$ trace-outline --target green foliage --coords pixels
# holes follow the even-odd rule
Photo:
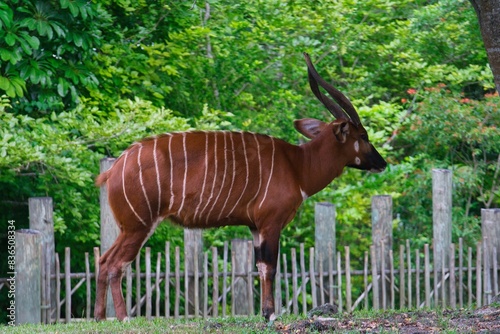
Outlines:
[[[350,244],[353,261],[360,258],[371,242],[370,196],[389,193],[394,199],[394,231],[397,244],[409,237],[417,245],[431,242],[431,169],[439,166],[454,170],[454,238],[463,237],[471,244],[478,233],[480,207],[499,207],[499,125],[498,96],[483,96],[494,87],[474,11],[467,0],[446,0],[426,2],[373,0],[363,1],[250,0],[245,2],[223,0],[203,2],[156,1],[6,0],[0,2],[0,155],[1,223],[14,218],[19,228],[27,226],[27,199],[34,196],[53,196],[55,205],[56,236],[58,251],[71,244],[74,252],[87,251],[98,243],[98,190],[92,183],[102,156],[118,156],[130,143],[152,134],[187,129],[236,129],[265,133],[296,143],[304,139],[293,129],[293,119],[312,116],[327,121],[333,119],[309,90],[302,52],[309,52],[321,75],[345,93],[356,105],[372,141],[390,164],[385,173],[375,175],[348,169],[326,189],[307,201],[300,209],[296,218],[284,231],[281,246],[285,251],[304,242],[307,248],[314,245],[313,202],[329,200],[337,206],[337,249]],[[233,237],[250,237],[246,228],[224,228],[205,232],[206,245],[221,246]],[[165,238],[180,245],[183,230],[164,223],[147,244],[162,249]]]

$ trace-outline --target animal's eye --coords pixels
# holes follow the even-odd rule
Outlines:
[[[367,141],[368,141],[368,135],[366,134],[362,134],[361,137],[362,140]]]

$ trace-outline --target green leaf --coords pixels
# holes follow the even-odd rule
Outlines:
[[[13,34],[9,32],[5,37],[5,42],[8,44],[6,45],[13,46],[15,44],[16,36]]]
[[[9,88],[10,84],[10,83],[9,79],[4,77],[0,76],[0,89],[7,90]]]
[[[0,27],[1,29],[4,24],[7,29],[11,28],[13,21],[13,12],[11,8],[6,4],[2,2],[1,4],[0,2]]]

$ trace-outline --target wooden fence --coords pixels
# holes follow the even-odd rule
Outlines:
[[[327,258],[328,267],[324,269],[321,261],[318,269],[315,265],[314,247],[307,250],[301,245],[300,250],[292,249],[290,254],[281,253],[275,285],[276,314],[291,313],[296,314],[305,313],[312,308],[325,303],[336,303],[341,311],[348,312],[359,309],[381,309],[445,307],[449,308],[479,306],[488,303],[492,296],[498,294],[498,265],[496,248],[489,254],[484,251],[485,245],[479,242],[476,249],[464,249],[461,239],[458,246],[452,245],[449,254],[450,267],[436,267],[429,245],[425,245],[424,250],[410,249],[410,240],[396,252],[389,250],[389,263],[376,263],[374,245],[363,255],[363,268],[352,269],[349,246],[337,253],[335,262],[333,250],[321,256]],[[252,241],[235,240],[230,247],[226,242],[221,255],[215,247],[203,253],[203,262],[195,261],[193,272],[184,270],[186,254],[178,247],[172,248],[168,241],[162,251],[154,253],[148,246],[143,255],[127,268],[123,283],[127,312],[131,316],[187,318],[250,314],[258,314],[260,310],[260,295],[258,275],[254,268]],[[99,248],[94,248],[93,254],[84,253],[85,272],[71,272],[71,262],[79,259],[67,247],[62,260],[56,253],[56,274],[52,277],[42,274],[41,305],[41,322],[68,322],[76,318],[91,320],[93,315],[96,275],[98,271]],[[72,304],[73,297],[78,290],[85,300],[77,306]],[[55,308],[51,307],[51,295],[50,284],[55,280]],[[42,261],[42,273],[48,272],[48,261]],[[243,258],[238,258],[235,248],[245,251]],[[238,272],[238,264],[243,264],[245,270]],[[140,269],[142,260],[144,264],[145,271]]]
[[[307,250],[303,246],[280,255],[275,287],[276,313],[305,313],[311,308],[326,302],[337,303],[341,311],[349,311],[362,308],[400,308],[480,306],[490,301],[492,296],[498,294],[499,282],[498,271],[500,240],[500,209],[482,209],[482,241],[471,247],[464,246],[461,239],[457,245],[451,244],[451,172],[446,170],[433,170],[433,244],[420,249],[412,249],[410,239],[405,245],[393,246],[392,230],[393,220],[391,196],[373,196],[372,201],[372,245],[356,263],[359,268],[352,269],[350,247],[345,247],[342,252],[336,252],[335,233],[335,207],[329,203],[317,203],[315,209],[315,247]],[[185,230],[184,249],[170,247],[168,241],[163,250],[146,249],[127,270],[123,281],[127,310],[130,316],[163,317],[202,317],[260,313],[260,293],[251,240],[234,240],[220,249],[215,248],[203,249],[200,230]],[[0,289],[15,290],[16,312],[15,323],[26,323],[69,321],[73,318],[91,319],[92,315],[99,258],[111,245],[118,232],[106,200],[106,188],[101,187],[101,246],[90,253],[71,255],[71,248],[66,248],[62,259],[55,252],[51,198],[34,198],[29,200],[30,218],[30,230],[16,230],[15,282],[12,277],[0,279]],[[70,272],[74,261],[85,263],[85,272]],[[113,303],[108,292],[107,317],[114,317]],[[101,170],[106,170],[113,161],[105,158],[101,163]]]

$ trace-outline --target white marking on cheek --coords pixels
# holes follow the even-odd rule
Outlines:
[[[361,163],[361,161],[359,157],[356,157],[355,160],[356,165],[360,165]]]
[[[357,154],[359,151],[359,142],[357,141],[355,141],[354,145],[354,149]]]

